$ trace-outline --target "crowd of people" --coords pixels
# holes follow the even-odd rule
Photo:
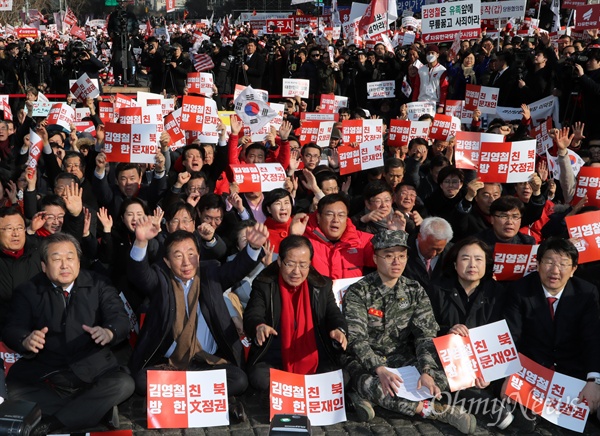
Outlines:
[[[562,34],[555,45],[548,35],[463,41],[457,53],[451,54],[450,45],[416,43],[390,51],[380,42],[370,52],[345,42],[307,35],[300,45],[289,39],[252,38],[241,30],[230,46],[215,32],[200,49],[211,55],[218,109],[230,109],[234,84],[239,83],[280,95],[282,77],[310,79],[310,99],[285,99],[284,122],[258,143],[243,135],[241,120],[231,116],[229,129],[220,121],[216,145],[195,141],[172,151],[168,133],[161,134],[154,164],[113,163],[103,150],[105,131],[96,99],[71,104],[89,108],[94,135],[50,124],[32,113],[40,92],[65,92],[65,71],[75,68],[97,78],[104,67],[90,46],[73,49],[64,71],[57,59],[38,69],[53,49],[50,40],[31,42],[0,39],[3,94],[26,92],[26,98],[10,98],[14,120],[4,115],[0,128],[0,316],[3,342],[22,356],[7,375],[8,398],[36,401],[44,415],[32,435],[103,424],[118,428],[118,404],[135,394],[146,395],[147,370],[226,370],[232,420],[247,419],[239,397],[252,387],[268,405],[269,373],[271,367],[304,375],[342,369],[350,403],[361,420],[373,419],[376,405],[401,414],[446,422],[466,434],[474,433],[478,420],[501,429],[534,430],[537,416],[505,400],[506,379],[490,383],[478,378],[474,387],[444,397],[449,385],[431,339],[444,334],[469,335],[469,329],[506,319],[519,352],[544,366],[587,382],[578,397],[595,412],[600,405],[600,317],[597,261],[578,266],[579,252],[567,233],[565,217],[597,210],[584,198],[572,205],[577,180],[568,155],[574,151],[591,167],[600,166],[600,125],[595,119],[600,88],[600,47],[594,37],[588,45]],[[526,183],[482,183],[476,171],[456,168],[453,137],[446,141],[415,137],[404,147],[389,147],[385,132],[383,166],[342,176],[338,150],[343,144],[344,121],[352,119],[407,119],[407,102],[434,101],[437,113],[444,113],[446,100],[464,100],[467,83],[499,87],[498,106],[521,107],[521,119],[484,118],[478,109],[462,130],[502,134],[508,142],[527,139],[533,124],[528,104],[556,94],[565,127],[549,130],[560,175],[555,177],[543,155]],[[166,48],[162,37],[150,36],[143,42],[137,72],[146,75],[151,91],[186,95],[185,80],[193,69],[189,51],[195,45],[190,31],[174,31]],[[348,96],[348,107],[340,109],[327,148],[298,140],[303,112],[319,112],[319,94]],[[497,243],[538,245],[536,270],[516,283],[493,278],[493,250]],[[232,164],[280,163],[288,175],[281,187],[268,192],[241,192],[228,167]],[[420,371],[419,385],[430,390],[433,400],[409,401],[395,395],[402,379],[387,369],[413,365]],[[367,99],[368,82],[396,80],[395,99]],[[332,280],[355,278],[339,308],[332,291]],[[28,165],[32,131],[41,138],[43,148],[37,165]],[[252,343],[245,354],[243,337]],[[22,87],[26,70],[30,86]]]

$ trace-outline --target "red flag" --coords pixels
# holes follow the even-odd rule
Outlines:
[[[213,60],[208,54],[202,53],[200,54],[194,54],[194,66],[197,72],[200,72],[210,70],[215,67]]]
[[[64,23],[70,26],[77,24],[78,20],[76,16],[72,10],[68,7],[67,8],[66,13],[64,18],[63,21]]]
[[[189,13],[187,10],[184,10],[183,15],[183,16],[184,21],[187,17]]]
[[[228,38],[231,36],[229,26],[229,21],[227,16],[225,16],[222,27],[221,32],[222,37]]]
[[[371,0],[364,14],[359,22],[359,33],[366,33],[368,28],[370,24],[376,21],[376,16],[387,13],[387,0]]]
[[[70,34],[82,40],[86,40],[86,36],[85,31],[81,28],[75,25],[73,25],[70,30]]]
[[[146,37],[150,37],[154,35],[154,31],[151,25],[149,18],[148,19],[146,25],[145,35]]]

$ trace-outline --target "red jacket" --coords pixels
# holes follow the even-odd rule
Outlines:
[[[311,215],[304,235],[311,241],[314,249],[313,266],[319,273],[332,279],[350,278],[363,276],[363,267],[376,267],[373,258],[374,252],[371,242],[372,234],[357,230],[351,220],[347,217],[347,227],[340,240],[334,244],[326,238],[318,226],[316,212]]]

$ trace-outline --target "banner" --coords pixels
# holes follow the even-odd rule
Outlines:
[[[225,369],[206,371],[147,371],[147,420],[149,429],[160,428],[193,428],[229,425],[229,414],[226,373]]]
[[[383,128],[382,119],[371,119],[367,120],[343,120],[342,125],[343,144],[357,144],[358,147],[347,145],[338,148],[339,153],[340,175],[343,175],[384,165],[383,164]]]
[[[504,0],[506,1],[487,2],[481,3],[481,19],[488,19],[511,18],[524,18],[526,5],[526,0]]]
[[[479,109],[481,113],[495,114],[496,110],[499,88],[468,84],[466,86],[465,103],[464,105],[465,109],[474,110]]]
[[[47,125],[58,125],[70,133],[70,126],[75,120],[75,113],[74,109],[65,103],[57,103],[52,105],[52,107],[47,118]]]
[[[210,73],[199,72],[201,73],[188,73],[186,83],[186,88],[189,94],[200,94],[210,98],[213,94],[213,75]]]
[[[480,19],[481,8],[479,0],[463,0],[444,4],[422,5],[422,13],[421,26],[423,41],[427,44],[431,43],[452,42],[455,38],[457,33],[460,34],[462,40],[478,38],[481,34]]]
[[[574,27],[578,30],[592,29],[596,29],[600,28],[600,5],[596,4],[591,5],[579,6],[575,7],[575,19],[574,21],[575,25]]]
[[[40,35],[40,31],[38,29],[29,27],[19,27],[14,30],[16,30],[17,38],[19,39],[30,38],[36,40],[34,39],[39,39]]]
[[[496,134],[464,131],[457,131],[455,138],[454,157],[455,155],[456,168],[472,170],[477,170],[479,165],[480,150],[482,142],[492,142],[499,143],[504,142],[504,136],[500,134]]]
[[[203,142],[216,144],[218,140],[217,126],[219,122],[217,106],[215,101],[211,99],[203,97],[188,96],[184,96],[183,101],[180,125],[181,129],[200,132],[199,139]]]
[[[367,82],[367,87],[368,99],[395,98],[395,81],[391,80],[387,81]]]
[[[587,195],[587,206],[595,206],[600,207],[600,168],[594,167],[582,167],[577,176],[577,182],[575,194],[571,204],[574,205],[578,203],[581,199]]]
[[[539,245],[508,244],[502,243],[496,243],[494,249],[494,278],[498,281],[512,281],[517,280],[537,270],[537,252]]]
[[[169,133],[170,139],[169,146],[171,150],[177,149],[186,145],[186,140],[184,132],[181,130],[180,123],[182,108],[177,109],[166,116],[164,122],[165,130]]]
[[[348,107],[348,97],[343,96],[339,96],[332,94],[321,94],[320,103],[321,112],[336,113],[338,112],[339,108],[344,108]]]
[[[339,113],[316,112],[301,112],[300,117],[301,121],[338,121],[339,117]]]
[[[176,10],[176,1],[174,0],[166,0],[166,11],[167,13],[172,12]]]
[[[259,164],[251,164],[229,165],[233,175],[233,180],[238,186],[240,192],[267,192],[279,188],[283,188],[284,183],[287,176],[285,171],[282,165],[278,163],[263,163]]]
[[[551,370],[533,361],[523,354],[519,353],[522,368],[510,376],[505,393],[510,398],[521,404],[548,421],[561,427],[578,432],[583,433],[589,414],[589,406],[585,403],[579,403],[577,397],[587,382]]]
[[[579,264],[600,260],[600,211],[594,211],[566,217],[565,219],[570,238],[578,240],[573,242],[579,253]]]
[[[554,124],[557,128],[560,128],[558,105],[558,98],[554,96],[549,96],[528,105],[530,110],[531,118],[533,125],[537,125],[545,121],[547,117],[551,116],[553,118]],[[498,107],[496,109],[496,114],[505,121],[520,120],[522,117],[522,108]]]
[[[283,86],[282,97],[292,97],[299,96],[302,98],[309,98],[310,81],[306,79],[283,79]]]
[[[346,421],[343,375],[341,370],[321,374],[307,375],[301,375],[270,369],[270,420],[276,414],[293,414],[306,415],[309,419],[312,426],[324,426]]]
[[[3,111],[3,119],[6,120],[12,120],[13,118],[12,111],[11,107],[9,103],[9,96],[7,95],[0,95],[0,110]],[[48,110],[49,112],[49,107]]]
[[[407,105],[408,119],[412,121],[416,121],[424,114],[428,114],[432,116],[436,114],[436,102],[408,102]]]
[[[314,142],[321,147],[328,147],[334,123],[333,121],[306,121],[302,123],[300,133],[299,140],[300,144],[304,145],[310,142]]]
[[[527,140],[526,141],[495,143],[485,142],[481,143],[481,149],[479,162],[478,175],[481,181],[485,183],[506,183],[527,182],[535,170],[535,156],[536,140]]]
[[[44,144],[42,139],[34,130],[30,129],[30,139],[31,145],[29,149],[29,154],[28,159],[26,163],[27,167],[35,169],[41,156]]]
[[[295,30],[294,18],[277,18],[273,19],[266,19],[266,26],[267,34],[271,34],[288,35],[294,34]]]
[[[156,124],[133,124],[106,123],[105,128],[105,142],[103,151],[107,154],[107,162],[155,163],[157,148],[159,141],[159,136]]]
[[[429,139],[438,139],[444,141],[446,141],[453,137],[455,137],[457,132],[460,131],[461,126],[461,122],[458,118],[447,115],[439,114],[435,114],[434,118],[429,131]]]
[[[451,334],[435,338],[433,340],[448,381],[451,392],[475,386],[475,379],[482,376],[485,382],[490,382],[508,376],[518,371],[520,364],[515,346],[507,324],[504,319],[487,325],[469,329],[469,336],[465,337],[455,334]]]
[[[390,124],[387,143],[388,147],[401,147],[408,146],[408,143],[413,139],[419,137],[427,139],[429,134],[430,124],[428,121],[414,121],[391,119]]]

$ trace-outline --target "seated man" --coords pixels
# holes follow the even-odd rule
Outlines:
[[[42,408],[43,418],[31,435],[45,435],[62,427],[72,430],[95,426],[107,412],[111,417],[113,426],[118,427],[118,416],[114,407],[131,396],[134,390],[134,383],[131,377],[121,369],[110,347],[126,339],[129,329],[129,319],[115,288],[95,273],[80,270],[81,249],[76,239],[69,234],[57,233],[45,238],[40,247],[42,273],[18,287],[14,292],[6,325],[3,331],[3,339],[8,346],[24,356],[12,366],[7,379],[9,399],[34,401]]]
[[[393,206],[393,192],[391,187],[385,182],[381,180],[377,180],[366,185],[363,191],[362,197],[364,198],[364,210],[352,217],[352,221],[356,228],[364,232],[375,234],[380,231],[388,228],[388,222],[394,213]]]
[[[250,299],[244,313],[245,333],[254,338],[249,357],[249,379],[253,387],[266,392],[270,386],[269,368],[275,368],[298,374],[311,374],[329,372],[340,368],[339,358],[341,350],[345,350],[347,343],[345,333],[346,326],[344,318],[336,304],[331,287],[333,282],[310,267],[314,249],[305,236],[292,235],[287,237],[281,242],[277,261],[268,266],[255,278]]]
[[[588,381],[579,395],[579,400],[586,400],[592,412],[600,407],[600,314],[598,289],[590,283],[572,276],[577,268],[578,252],[575,246],[568,240],[552,237],[542,242],[537,253],[537,272],[532,273],[520,280],[510,287],[505,313],[505,317],[518,350],[529,358],[546,367],[566,375]]]
[[[268,230],[260,223],[246,231],[247,247],[234,260],[219,267],[212,261],[200,266],[198,241],[193,233],[181,230],[169,234],[164,243],[165,254],[164,265],[150,265],[146,253],[148,242],[157,236],[161,225],[144,215],[136,225],[135,232],[136,237],[129,260],[128,277],[148,293],[150,300],[149,309],[130,362],[130,367],[136,383],[136,391],[141,394],[146,393],[147,371],[153,369],[188,370],[201,371],[215,369],[226,369],[228,392],[233,397],[243,394],[249,382],[243,369],[244,363],[243,347],[223,297],[224,291],[242,279],[256,267],[264,244],[268,238]],[[241,403],[232,404],[232,411],[235,418],[245,420],[245,414]]]
[[[535,239],[531,236],[524,234],[519,231],[522,219],[525,209],[523,202],[516,197],[508,196],[502,196],[493,202],[490,206],[490,220],[492,227],[482,231],[474,235],[483,241],[493,250],[496,243],[535,245]]]
[[[465,434],[471,434],[476,428],[476,418],[459,407],[442,405],[433,399],[417,402],[404,399],[395,395],[402,381],[399,376],[389,371],[385,367],[398,368],[410,365],[415,365],[421,374],[417,387],[426,386],[434,397],[439,398],[441,391],[448,389],[447,381],[437,362],[436,353],[432,339],[437,335],[438,327],[429,298],[419,283],[402,276],[407,260],[407,236],[406,232],[385,230],[374,236],[372,240],[377,271],[369,274],[348,288],[343,304],[343,310],[348,326],[348,354],[345,366],[351,377],[351,386],[358,394],[350,394],[360,419],[366,420],[374,418],[373,408],[366,400],[373,402],[381,407],[409,416],[418,414],[425,418],[439,420],[455,427]]]

